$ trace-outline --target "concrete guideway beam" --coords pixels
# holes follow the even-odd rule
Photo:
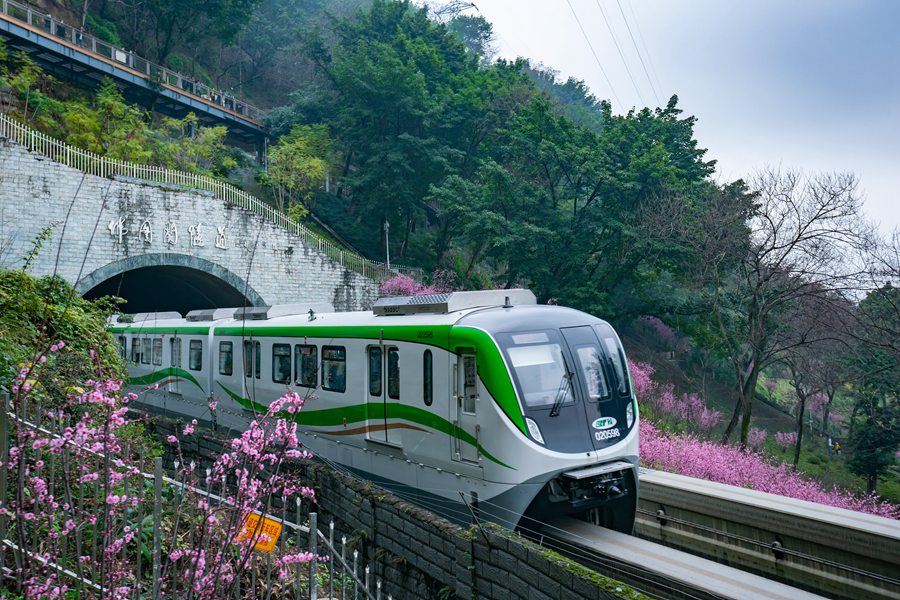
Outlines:
[[[900,579],[896,570],[900,561],[900,522],[863,513],[659,471],[642,470],[638,513],[635,533],[640,537],[707,557],[834,598],[881,598],[900,599]]]

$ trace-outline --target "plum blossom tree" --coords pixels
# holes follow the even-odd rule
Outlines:
[[[10,481],[15,481],[13,493],[0,504],[0,522],[12,531],[15,584],[4,592],[39,598],[77,597],[132,598],[153,590],[168,597],[231,598],[237,585],[246,585],[255,545],[265,538],[261,529],[246,530],[250,513],[268,513],[276,500],[283,507],[301,498],[313,501],[316,494],[286,470],[289,462],[310,457],[297,442],[297,425],[293,418],[306,400],[290,391],[252,419],[247,430],[202,473],[195,463],[182,458],[175,466],[177,483],[166,492],[168,498],[156,527],[148,523],[159,500],[145,485],[140,460],[133,443],[135,423],[128,417],[128,402],[138,395],[121,393],[121,381],[101,377],[70,388],[70,393],[62,401],[50,402],[41,383],[43,371],[64,355],[67,345],[61,341],[21,368],[13,383],[7,467]],[[288,543],[274,562],[278,578],[294,580],[294,571],[314,557]],[[146,555],[155,535],[159,534],[161,554]],[[193,434],[195,420],[181,430],[184,437]],[[152,581],[149,564],[152,560],[160,568]],[[180,450],[178,436],[167,440]]]
[[[856,178],[850,174],[818,174],[809,176],[793,171],[769,169],[756,174],[747,186],[742,181],[725,187],[697,213],[682,204],[668,215],[684,220],[684,227],[672,234],[677,243],[685,245],[701,258],[687,269],[697,299],[724,350],[733,372],[736,396],[734,410],[723,435],[724,442],[738,429],[742,445],[747,443],[757,381],[761,371],[779,360],[792,348],[813,342],[810,336],[800,336],[787,325],[795,317],[799,302],[815,298],[820,306],[832,302],[844,306],[848,296],[866,286],[865,277],[871,269],[862,258],[872,242],[871,228],[861,217],[861,201]]]

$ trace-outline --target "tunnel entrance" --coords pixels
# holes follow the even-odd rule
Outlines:
[[[83,294],[86,299],[94,299],[106,296],[118,296],[127,301],[120,308],[125,313],[176,311],[184,315],[190,310],[229,307],[251,306],[255,304],[244,293],[215,275],[191,267],[166,265],[142,267],[118,273],[96,284]]]

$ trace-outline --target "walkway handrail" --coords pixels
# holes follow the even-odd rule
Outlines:
[[[80,28],[65,23],[38,9],[14,0],[0,0],[3,14],[45,32],[49,36],[62,39],[80,48],[85,52],[89,52],[144,75],[154,82],[171,86],[186,94],[192,95],[219,106],[259,125],[263,115],[263,111],[223,91],[207,86],[192,78],[188,77],[147,60],[130,51],[125,50],[85,32]]]
[[[0,113],[0,137],[11,140],[53,160],[92,175],[106,178],[125,177],[157,183],[181,186],[187,188],[211,192],[213,196],[225,202],[251,211],[300,237],[302,241],[328,256],[347,269],[377,281],[382,281],[401,273],[420,281],[423,275],[421,269],[393,264],[389,267],[384,263],[370,260],[351,252],[346,251],[312,232],[303,225],[294,221],[250,194],[230,184],[208,176],[151,165],[140,164],[109,158],[72,146],[20,123],[5,113]]]

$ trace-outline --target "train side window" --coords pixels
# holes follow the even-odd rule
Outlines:
[[[276,383],[286,384],[290,383],[291,375],[291,348],[289,344],[273,344],[272,351],[272,381]]]
[[[233,374],[233,343],[224,341],[219,343],[219,374],[230,376]]]
[[[245,377],[252,377],[252,341],[243,341],[243,359],[244,371]]]
[[[189,347],[189,368],[192,370],[198,371],[202,370],[202,340],[190,340]]]
[[[119,336],[117,338],[120,348],[120,356],[123,361],[127,358],[127,339],[123,336]]]
[[[318,348],[314,345],[295,345],[295,362],[296,384],[304,387],[315,388],[318,384]]]
[[[399,350],[396,348],[390,348],[388,351],[388,396],[393,399],[399,399],[400,395],[399,355]]]
[[[152,341],[152,365],[162,366],[162,338],[154,338]]]
[[[323,346],[322,351],[322,370],[323,374],[322,389],[342,393],[346,390],[346,351],[345,347],[331,346]]]
[[[131,361],[135,363],[140,363],[140,339],[135,337],[131,338]]]
[[[151,354],[151,342],[150,338],[142,338],[141,359],[141,364],[150,364]]]
[[[245,377],[255,376],[258,380],[260,378],[261,356],[260,342],[244,341],[243,344],[244,370]]]
[[[423,394],[424,404],[427,406],[431,406],[433,402],[433,358],[431,350],[425,350],[423,356]]]
[[[382,383],[383,379],[382,372],[382,348],[379,346],[371,346],[368,350],[368,370],[369,392],[370,396],[380,397],[382,394]]]
[[[465,355],[463,358],[464,380],[464,394],[462,410],[464,413],[475,414],[476,410],[476,404],[475,399],[477,394],[476,381],[477,372],[476,357],[471,355]]]
[[[181,367],[181,338],[176,338],[174,337],[170,339],[170,362],[172,367]]]

